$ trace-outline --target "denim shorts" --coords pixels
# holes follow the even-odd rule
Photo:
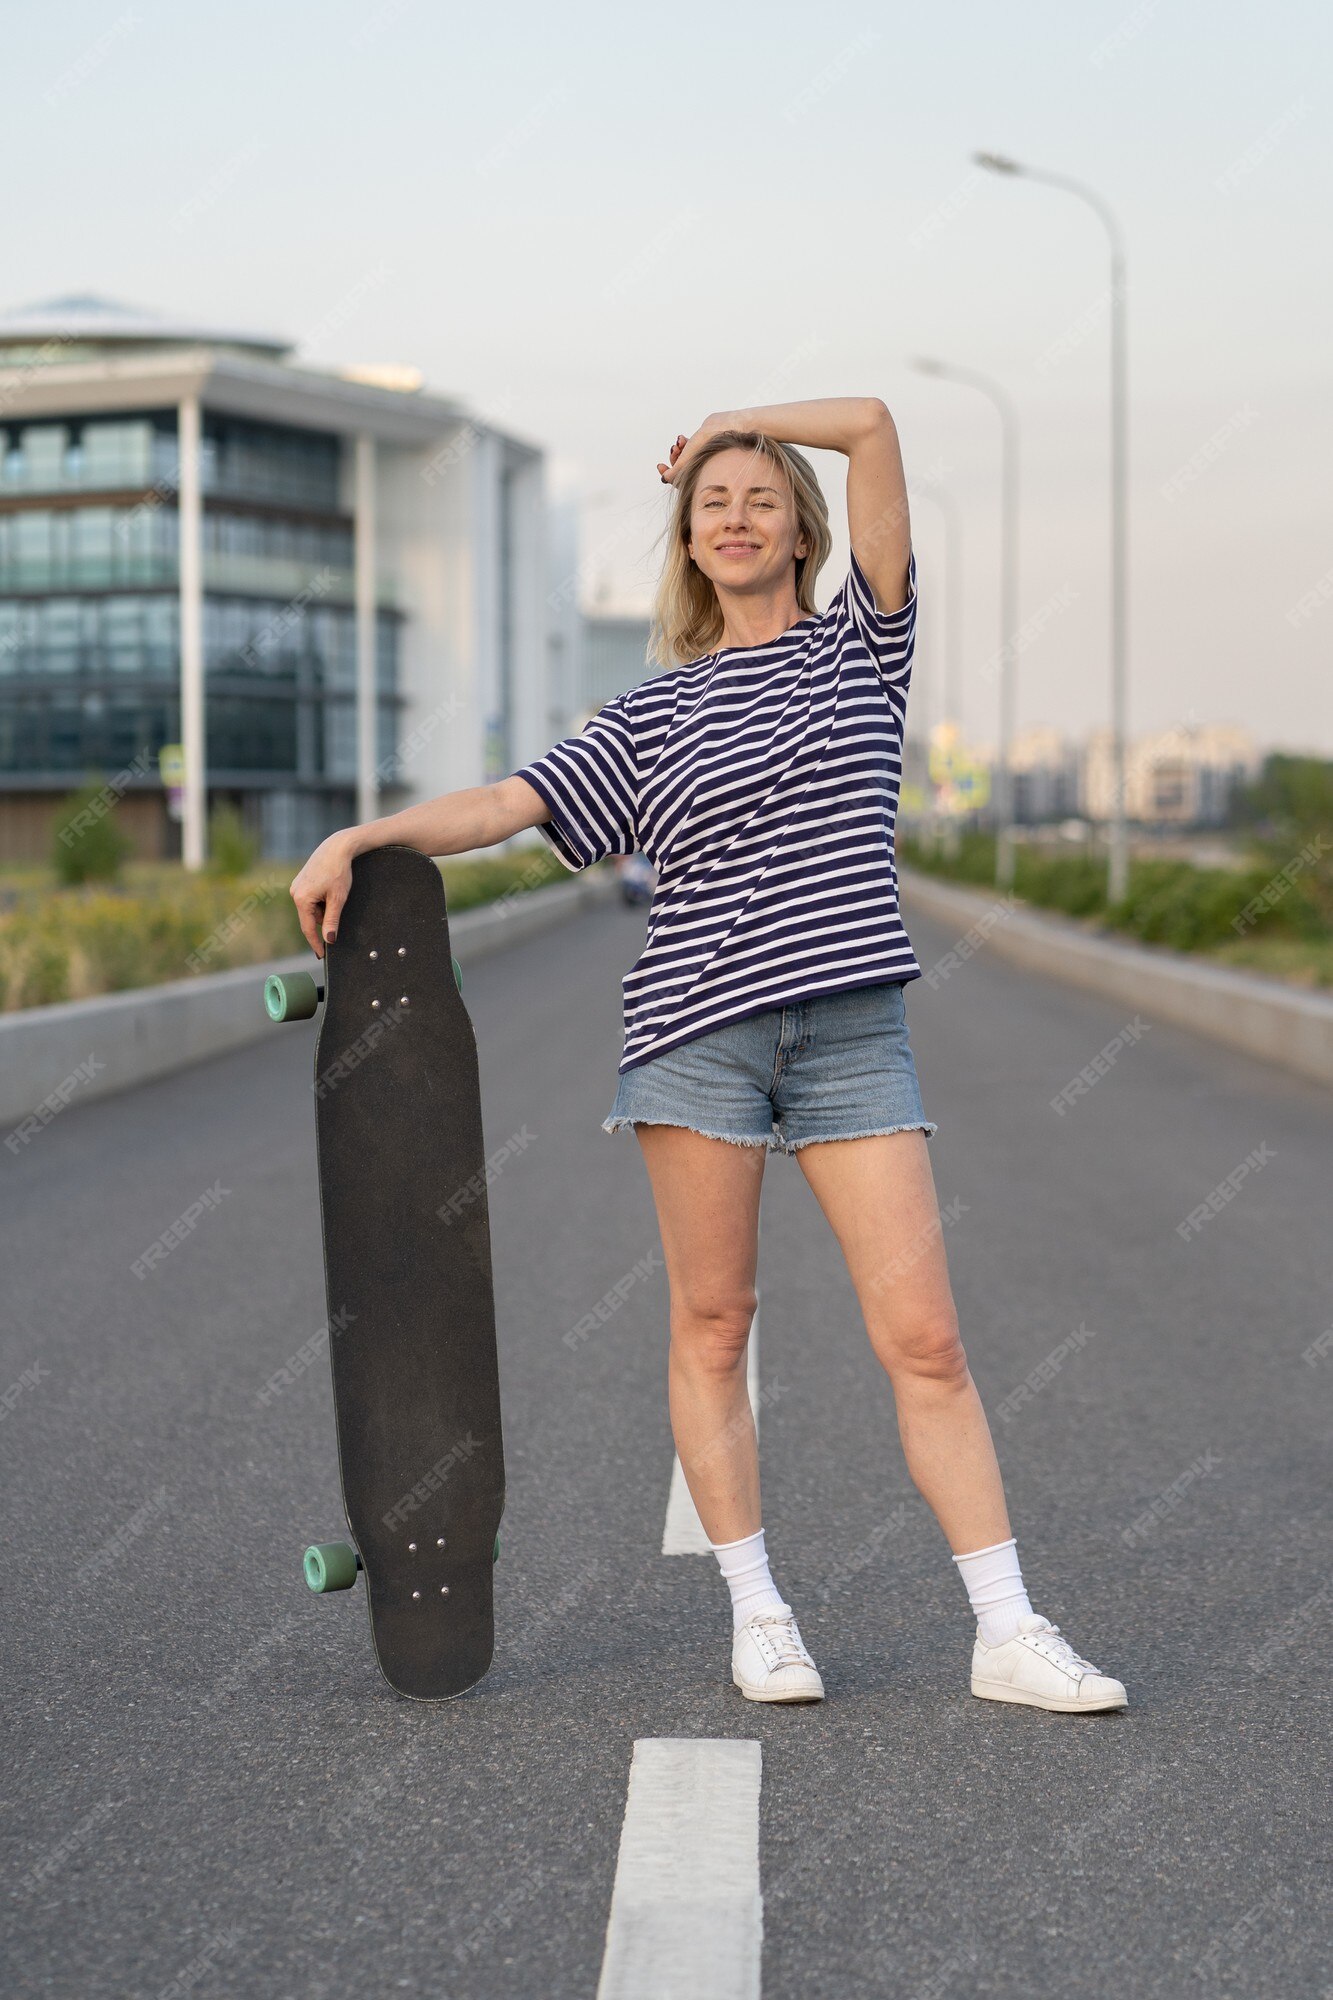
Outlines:
[[[703,1135],[791,1154],[807,1143],[922,1129],[929,1140],[939,1128],[925,1117],[906,1022],[902,981],[825,993],[739,1019],[620,1073],[613,1109],[601,1128],[609,1133],[637,1122],[682,1125]]]

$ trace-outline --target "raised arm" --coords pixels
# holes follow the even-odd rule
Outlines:
[[[351,864],[356,855],[384,845],[404,845],[430,856],[467,852],[503,841],[512,834],[551,818],[548,805],[525,779],[513,776],[492,784],[450,792],[402,811],[333,833],[316,848],[290,887],[304,935],[319,958],[324,956],[324,943],[335,939],[338,919],[351,885]]]
[[[668,484],[674,481],[696,445],[720,429],[757,430],[784,443],[843,452],[848,458],[847,503],[850,543],[873,589],[878,609],[888,614],[903,609],[909,598],[910,521],[905,478],[896,426],[887,405],[877,397],[834,397],[713,412],[685,444],[670,468],[658,466]]]

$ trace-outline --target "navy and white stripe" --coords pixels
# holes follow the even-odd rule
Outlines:
[[[917,978],[921,973],[899,915],[894,833],[902,767],[903,726],[914,650],[917,599],[915,554],[909,560],[909,602],[895,613],[882,613],[854,551],[847,578],[829,606],[762,646],[723,649],[653,678],[606,703],[584,728],[517,772],[545,799],[553,817],[538,830],[571,872],[611,855],[643,851],[659,871],[643,952],[622,982],[625,1038],[620,1072],[745,1016],[831,991]]]

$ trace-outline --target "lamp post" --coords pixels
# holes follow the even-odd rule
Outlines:
[[[974,156],[975,163],[993,172],[1030,179],[1068,191],[1091,206],[1105,225],[1110,243],[1111,292],[1111,716],[1113,786],[1108,865],[1108,899],[1118,902],[1128,887],[1128,840],[1126,810],[1127,613],[1127,368],[1126,259],[1123,233],[1111,208],[1095,190],[1064,174],[1029,166],[1002,155],[979,151]]]
[[[961,729],[962,716],[960,666],[961,648],[962,554],[961,513],[954,496],[936,480],[912,494],[913,505],[919,499],[929,500],[939,508],[944,526],[944,571],[940,595],[944,610],[943,672],[941,679],[940,722],[954,724]],[[945,852],[957,852],[957,823],[951,818],[945,834]]]
[[[1013,731],[1018,575],[1018,418],[1013,402],[1001,385],[981,373],[921,357],[910,364],[918,371],[974,388],[989,399],[998,412],[1001,428],[1001,545],[1000,646],[998,656],[998,732],[996,786],[996,884],[1003,889],[1011,888],[1014,877],[1013,787],[1009,753]]]

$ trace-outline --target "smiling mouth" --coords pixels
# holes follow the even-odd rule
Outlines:
[[[756,552],[759,545],[741,544],[720,544],[717,552],[735,554]]]

